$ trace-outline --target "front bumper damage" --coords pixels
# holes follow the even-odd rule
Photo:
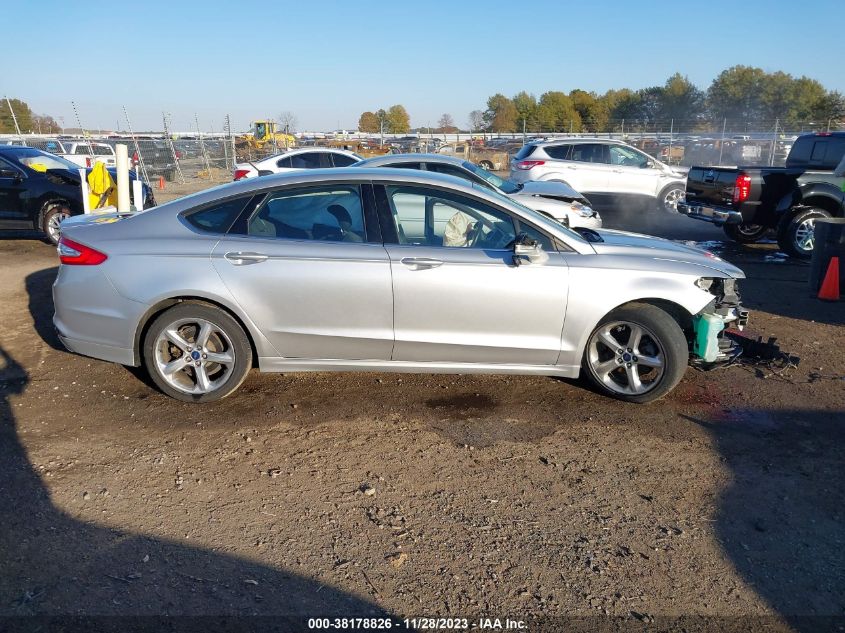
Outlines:
[[[727,335],[728,329],[743,330],[748,320],[748,312],[742,308],[735,278],[705,278],[698,281],[699,287],[710,292],[714,299],[701,311],[692,317],[691,364],[703,369],[709,369],[732,361],[742,354],[742,349],[733,338]]]

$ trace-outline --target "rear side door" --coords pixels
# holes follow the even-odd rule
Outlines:
[[[393,300],[390,261],[381,240],[377,217],[365,221],[365,209],[373,207],[361,197],[371,196],[370,186],[351,183],[322,183],[318,185],[286,187],[271,192],[248,209],[212,251],[212,264],[236,300],[282,357],[308,359],[371,360],[390,360],[393,344]]]
[[[28,220],[24,207],[24,199],[27,183],[27,178],[23,171],[5,159],[0,158],[0,220],[8,229],[10,224]]]
[[[597,143],[574,143],[558,146],[549,146],[544,149],[548,155],[561,161],[560,166],[568,184],[578,191],[586,194],[591,193],[605,193],[608,189],[610,168],[606,152],[606,145]]]
[[[376,188],[383,233],[393,275],[395,345],[392,358],[396,361],[509,365],[553,365],[558,359],[567,297],[568,267],[547,236],[536,234],[541,239],[545,239],[549,258],[546,263],[515,266],[511,245],[517,232],[537,230],[518,221],[505,210],[469,196],[429,186],[386,183]]]

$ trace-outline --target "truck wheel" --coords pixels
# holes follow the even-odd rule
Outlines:
[[[677,213],[677,203],[685,198],[685,186],[677,183],[668,185],[662,189],[657,198],[658,210],[662,210],[673,214]]]
[[[726,224],[723,228],[724,233],[731,239],[736,242],[743,244],[749,244],[757,242],[765,236],[769,229],[768,227],[754,224],[740,223],[742,224]]]
[[[803,207],[793,213],[786,215],[782,218],[778,228],[778,243],[781,250],[791,256],[802,259],[807,259],[811,257],[814,246],[814,229],[815,221],[819,219],[832,218],[831,213],[816,207]]]
[[[479,164],[479,166],[488,171],[493,171],[494,169],[494,165],[490,161],[482,160]]]
[[[40,229],[45,235],[49,242],[55,245],[58,244],[61,234],[60,227],[60,223],[71,215],[71,212],[65,203],[60,202],[58,203],[48,203],[42,212],[41,217]]]
[[[653,305],[633,303],[613,311],[602,320],[590,336],[583,355],[582,366],[587,378],[599,391],[618,399],[635,403],[645,403],[653,401],[665,395],[675,387],[684,375],[689,361],[689,348],[685,335],[673,317],[663,310]]]

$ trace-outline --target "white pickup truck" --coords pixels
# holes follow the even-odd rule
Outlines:
[[[66,153],[60,155],[64,158],[82,167],[91,168],[97,162],[103,162],[108,167],[116,167],[116,158],[114,149],[110,144],[96,142],[92,142],[82,141],[73,141],[61,140]]]

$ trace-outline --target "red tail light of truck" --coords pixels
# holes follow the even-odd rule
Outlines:
[[[733,203],[741,203],[748,199],[750,194],[751,182],[751,177],[741,172],[736,178],[733,196]]]

